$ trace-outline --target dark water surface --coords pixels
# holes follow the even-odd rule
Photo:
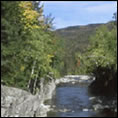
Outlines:
[[[88,99],[91,97],[93,97],[93,96],[88,90],[88,83],[86,82],[84,83],[79,83],[73,84],[71,83],[61,84],[56,88],[55,93],[53,96],[53,99],[48,101],[48,104],[50,104],[52,109],[49,113],[48,111],[48,117],[109,117],[114,115],[112,114],[108,114],[111,112],[107,111],[99,110],[95,110],[93,109],[93,105],[97,104],[96,101]]]

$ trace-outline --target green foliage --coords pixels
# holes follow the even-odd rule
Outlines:
[[[1,21],[2,27],[2,33],[1,50],[2,54],[1,55],[1,74],[2,80],[6,85],[11,86],[19,87],[25,89],[32,84],[32,80],[34,82],[33,87],[35,86],[35,82],[36,80],[37,84],[41,77],[47,78],[45,77],[50,73],[48,72],[52,72],[54,73],[54,77],[60,76],[60,69],[62,68],[63,64],[59,64],[63,62],[62,61],[60,55],[60,51],[63,49],[59,46],[60,44],[60,40],[58,40],[53,32],[46,29],[46,25],[42,21],[38,21],[37,15],[40,18],[42,15],[42,8],[44,7],[38,7],[35,3],[33,6],[33,2],[20,1],[18,2],[12,1],[10,2],[2,1],[2,17]],[[34,12],[33,16],[30,15]],[[36,6],[36,9],[33,8]]]
[[[80,65],[81,70],[85,70],[83,71],[78,71],[79,74],[79,72],[86,73],[93,73],[96,69],[96,68],[100,67],[98,68],[108,68],[114,70],[116,73],[117,69],[117,29],[115,25],[113,24],[112,23],[113,27],[114,28],[110,29],[106,26],[104,26],[104,25],[97,29],[96,34],[89,39],[90,40],[90,44],[86,52],[81,54],[82,53],[77,53],[77,57],[79,57],[81,61],[81,67]]]
[[[78,74],[78,70],[81,70],[82,72],[81,68],[77,68],[76,65],[77,57],[75,57],[75,54],[79,52],[82,53],[84,53],[87,48],[89,44],[89,37],[95,33],[97,27],[98,27],[102,24],[90,24],[92,25],[82,26],[74,26],[61,29],[56,30],[57,35],[63,40],[64,49],[63,49],[64,54],[63,59],[64,63],[64,67],[63,72],[66,74]]]
[[[64,51],[65,53],[63,57],[64,65],[64,73],[67,74],[87,74],[88,72],[92,72],[89,70],[94,70],[94,66],[95,67],[98,65],[107,66],[107,63],[110,67],[111,64],[116,63],[112,61],[114,60],[115,62],[115,59],[112,59],[116,57],[112,55],[112,51],[114,55],[116,54],[116,40],[112,40],[115,39],[116,39],[116,30],[115,26],[116,26],[114,21],[111,21],[105,24],[92,24],[85,26],[74,26],[56,30],[57,36],[58,34],[63,41],[64,39]],[[80,57],[81,55],[80,65],[78,68],[77,64],[78,60]],[[110,63],[110,65],[109,65],[108,63]],[[89,46],[89,50],[88,48]],[[114,49],[115,51],[113,51]]]
[[[117,30],[115,26],[112,30],[108,31],[110,30],[104,26],[102,27],[97,31],[95,36],[93,36],[93,38],[91,40],[92,43],[90,48],[89,49],[89,55],[94,56],[88,60],[92,61],[93,59],[96,60],[94,64],[95,66],[108,67],[106,66],[111,67],[113,65],[114,65],[114,69],[116,70],[117,60],[116,62],[117,58],[117,51],[116,53],[117,49]]]

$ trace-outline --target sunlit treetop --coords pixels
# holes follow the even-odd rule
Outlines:
[[[21,1],[19,4],[19,8],[21,8],[20,12],[21,10],[20,18],[21,16],[21,21],[24,26],[25,31],[26,30],[30,29],[29,30],[36,28],[41,28],[43,25],[43,21],[41,21],[41,23],[39,23],[40,21],[37,19],[41,19],[39,18],[43,16],[43,13],[42,6],[39,11],[34,10],[34,7],[32,2],[30,1]],[[40,25],[39,24],[42,24],[42,26]]]

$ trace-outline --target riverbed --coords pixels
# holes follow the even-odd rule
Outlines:
[[[107,98],[99,96],[95,96],[89,91],[88,87],[90,83],[90,81],[85,80],[81,82],[74,82],[62,83],[58,84],[55,91],[54,92],[52,99],[47,101],[46,104],[50,105],[51,106],[50,110],[47,114],[48,117],[111,117],[116,115],[112,110],[109,105],[108,102],[105,103],[104,101],[108,101]],[[111,99],[113,98],[109,98],[109,100]]]

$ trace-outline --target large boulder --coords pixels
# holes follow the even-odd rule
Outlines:
[[[23,90],[16,88],[4,86],[2,84],[1,89],[1,114],[2,112],[1,116],[4,117],[20,117],[18,116],[23,117],[27,116],[31,117],[35,116],[37,110],[39,110],[40,106],[40,96],[36,95],[34,96],[31,94]]]
[[[50,99],[51,99],[52,94],[55,89],[55,85],[54,81],[51,81],[49,82],[45,85],[44,86],[42,82],[41,85],[42,86],[40,92],[35,95],[32,95],[32,94],[28,92],[17,88],[9,87],[1,85],[1,116],[4,117],[40,117],[45,116],[43,117],[47,116],[47,111],[49,111],[49,106],[43,104],[45,100]]]

